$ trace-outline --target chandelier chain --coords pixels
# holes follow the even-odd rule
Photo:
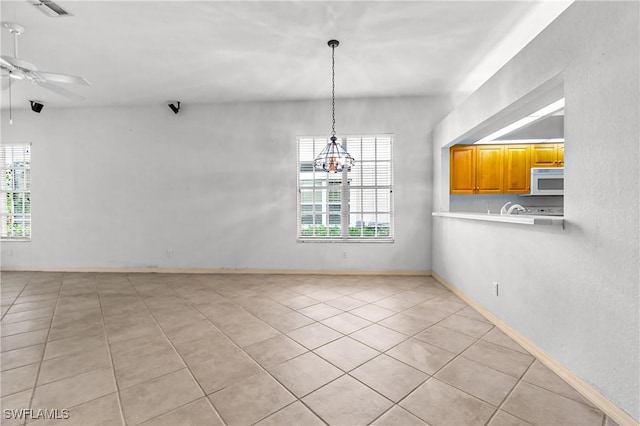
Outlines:
[[[332,133],[331,131],[332,136],[335,136],[336,132],[335,131],[335,45],[332,45],[332,101]]]

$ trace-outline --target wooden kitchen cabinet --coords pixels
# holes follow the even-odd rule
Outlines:
[[[531,167],[564,167],[564,144],[535,144],[531,146]]]
[[[530,190],[531,167],[564,167],[564,143],[553,143],[542,144],[469,145],[458,145],[450,148],[450,193],[458,195],[497,194],[503,193],[512,194],[528,194]]]
[[[531,175],[530,171],[531,165],[530,145],[504,145],[504,193],[513,194],[528,194],[530,191],[530,183]]]
[[[476,174],[476,194],[498,194],[503,192],[504,166],[503,168],[504,154],[504,146],[500,145],[479,145],[475,147],[477,151]]]
[[[465,145],[455,146],[450,148],[450,193],[459,195],[482,194],[495,194],[503,192],[503,179],[504,175],[503,164],[503,156],[504,148],[500,145],[485,145],[479,146]]]
[[[450,148],[450,194],[466,195],[475,194],[476,182],[476,147],[468,145],[459,145]]]

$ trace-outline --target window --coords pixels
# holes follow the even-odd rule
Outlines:
[[[356,161],[351,170],[336,174],[314,169],[313,162],[315,158],[328,142],[328,138],[298,137],[298,239],[303,240],[372,240],[393,241],[392,137],[388,135],[380,136],[348,137],[342,138],[340,142]]]
[[[21,144],[19,145],[0,145],[0,162],[2,181],[0,187],[2,198],[2,206],[0,210],[1,234],[1,239],[31,239],[31,174],[30,170],[31,154],[31,144]]]

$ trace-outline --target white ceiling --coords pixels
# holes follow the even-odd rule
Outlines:
[[[82,101],[72,101],[24,81],[15,82],[12,89],[12,108],[27,108],[29,99],[37,99],[49,107],[159,104],[178,99],[185,103],[326,98],[330,96],[331,52],[326,40],[337,38],[341,44],[336,50],[336,91],[338,97],[404,96],[452,93],[477,70],[475,66],[495,53],[494,47],[503,45],[507,35],[541,6],[552,7],[552,3],[533,1],[351,1],[337,2],[315,1],[258,2],[238,1],[55,1],[74,16],[59,18],[48,17],[26,0],[3,0],[0,7],[2,21],[18,23],[27,29],[19,39],[19,56],[45,71],[83,76],[91,82],[92,87],[64,86],[87,98]],[[2,54],[13,56],[11,35],[2,28]],[[509,58],[493,60],[493,72]],[[6,90],[2,94],[2,108],[8,107],[8,96]]]

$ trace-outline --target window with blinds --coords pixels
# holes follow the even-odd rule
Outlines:
[[[355,164],[350,170],[339,173],[328,173],[321,169],[314,169],[313,161],[328,142],[328,138],[298,137],[298,240],[374,240],[393,241],[392,135],[380,136],[346,137],[338,140],[355,160]]]
[[[31,239],[31,233],[31,148],[31,144],[18,144],[14,145],[0,145],[0,162],[2,181],[0,187],[2,198],[2,205],[0,209],[1,231],[0,238],[5,239]]]

